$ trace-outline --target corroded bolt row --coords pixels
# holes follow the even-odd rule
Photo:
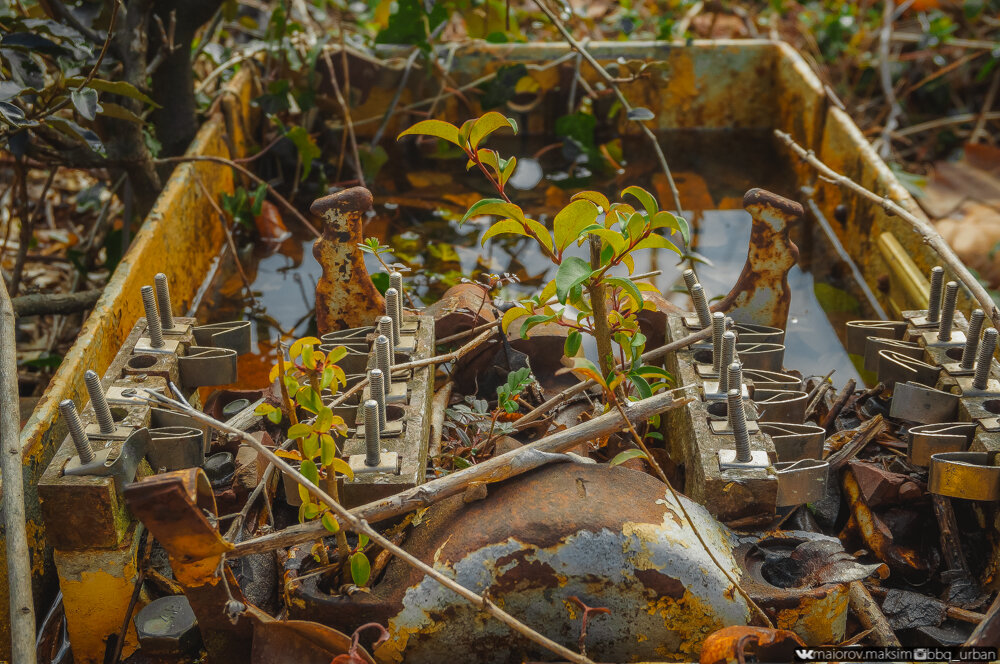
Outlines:
[[[725,314],[721,312],[715,312],[712,316],[713,359],[713,372],[719,376],[721,366],[723,337],[726,325],[725,320]]]
[[[383,372],[377,368],[370,370],[368,375],[369,381],[370,394],[377,405],[377,423],[379,432],[385,431],[386,425],[386,398],[384,376]],[[365,423],[367,427],[374,423],[366,418]]]
[[[164,329],[170,329],[174,327],[172,311],[172,305],[170,297],[167,276],[162,272],[156,274],[154,278],[157,305],[161,324]]]
[[[378,426],[378,405],[374,400],[370,399],[364,402],[365,428],[365,443],[366,447],[365,464],[371,467],[378,466],[380,462],[380,430]]]
[[[385,335],[379,335],[375,341],[375,349],[376,367],[382,372],[384,394],[388,396],[391,392],[391,373],[390,371],[391,363],[390,359],[391,355],[389,341]]]
[[[931,271],[930,277],[929,302],[926,318],[928,323],[938,323],[940,312],[940,304],[944,272],[943,268],[936,266]]]
[[[689,269],[683,272],[683,278],[692,300],[701,327],[704,328],[712,325],[712,316],[708,306],[706,295],[693,270]]]
[[[741,393],[740,389],[732,389],[727,392],[729,426],[734,435],[736,451],[736,461],[740,463],[749,463],[752,459],[749,435]]]
[[[100,430],[101,434],[110,434],[114,432],[115,428],[113,417],[98,376],[93,370],[87,370],[84,376],[85,382]]]
[[[63,418],[66,423],[82,464],[90,463],[94,461],[95,455],[89,439],[86,433],[74,402],[70,399],[65,399],[59,403],[60,412]]]
[[[719,393],[723,394],[727,393],[729,389],[728,372],[725,368],[730,366],[733,362],[735,358],[736,334],[732,331],[726,331],[722,337],[722,350],[720,368],[718,376],[719,382]]]
[[[147,324],[147,329],[150,340],[150,345],[154,348],[162,348],[164,345],[164,341],[161,322],[154,298],[154,292],[152,286],[141,286],[141,293]]]
[[[399,291],[393,288],[388,288],[385,294],[386,308],[386,313],[392,322],[392,337],[393,347],[397,346],[400,342],[401,326],[401,315],[399,295]]]
[[[998,335],[997,330],[991,327],[985,330],[982,343],[980,347],[975,368],[975,372],[972,385],[975,390],[983,391],[987,389],[992,360],[996,347]]]
[[[976,308],[971,314],[967,336],[960,363],[960,368],[964,370],[969,370],[973,369],[978,348],[980,335],[985,318],[984,310]]]
[[[958,284],[954,281],[949,281],[946,286],[943,305],[941,310],[939,328],[937,337],[940,342],[950,342],[952,335],[952,330],[954,315],[956,307],[958,290]]]

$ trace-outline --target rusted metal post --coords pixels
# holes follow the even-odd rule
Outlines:
[[[32,664],[36,663],[35,622],[31,581],[31,558],[28,546],[23,481],[24,468],[19,437],[19,408],[15,343],[15,314],[5,283],[0,278],[0,318],[2,325],[0,332],[0,440],[3,448],[0,457],[0,476],[2,483],[4,522],[6,537],[7,571],[10,607],[12,664]]]
[[[363,254],[357,245],[363,241],[363,216],[372,206],[372,194],[364,187],[354,187],[316,200],[311,207],[312,213],[323,218],[322,236],[314,243],[313,252],[323,271],[316,288],[316,316],[318,329],[321,335],[337,330],[372,325],[385,310],[385,301],[372,282],[364,262]]]

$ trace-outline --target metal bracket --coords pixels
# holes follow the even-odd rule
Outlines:
[[[785,345],[773,343],[737,343],[736,350],[744,369],[753,369],[780,372],[782,368]]]
[[[924,425],[913,427],[909,430],[909,441],[907,454],[910,462],[917,466],[926,467],[930,464],[932,454],[948,452],[962,452],[967,450],[978,428],[978,424],[974,422],[952,422],[946,423]]]
[[[191,346],[186,355],[178,357],[178,365],[181,382],[186,388],[229,384],[237,381],[237,352],[228,348],[221,348],[197,346]]]
[[[718,379],[713,381],[705,381],[703,384],[703,388],[706,400],[713,401],[723,401],[727,399],[727,394],[719,391],[719,383]],[[741,396],[745,399],[749,399],[749,392],[748,387],[745,383],[741,385]]]
[[[204,462],[205,457],[204,440],[204,432],[198,428],[182,426],[168,426],[150,429],[150,443],[147,452],[147,456],[154,471],[158,471],[162,468],[168,471],[179,470],[201,466]]]
[[[382,452],[380,458],[380,463],[376,466],[368,466],[365,461],[365,454],[351,455],[348,460],[348,463],[355,475],[374,473],[379,473],[398,474],[401,464],[401,460],[399,456],[396,452]]]
[[[866,341],[864,353],[864,367],[865,371],[877,372],[879,368],[880,351],[885,350],[893,351],[900,355],[920,360],[924,357],[925,351],[918,343],[894,339],[875,337],[869,337]]]
[[[1000,466],[996,465],[998,452],[946,452],[932,455],[929,470],[928,490],[932,493],[962,499],[984,501],[1000,501]]]
[[[736,449],[722,449],[718,451],[720,470],[724,471],[729,470],[766,470],[771,464],[766,450],[751,450],[751,460],[745,463],[736,461]]]
[[[978,421],[986,432],[1000,432],[1000,418],[996,417],[990,417],[988,418],[983,418]]]
[[[936,384],[941,371],[941,367],[932,365],[917,359],[907,356],[895,351],[881,350],[878,354],[878,380],[887,386],[891,386],[898,382],[914,383],[928,386],[932,386]]]
[[[958,395],[942,391],[914,382],[896,384],[890,407],[890,417],[901,419],[922,424],[933,424],[951,421],[957,412],[959,400]]]
[[[908,324],[902,321],[857,320],[846,322],[846,346],[848,353],[856,355],[864,355],[870,338],[877,338],[898,340],[902,339]]]
[[[147,353],[176,354],[181,343],[179,339],[164,339],[164,345],[159,348],[153,347],[151,340],[147,335],[139,338],[134,347],[136,353],[142,352]]]
[[[991,378],[987,378],[987,385],[985,390],[977,390],[972,385],[974,376],[957,376],[955,380],[961,390],[962,397],[1000,397],[1000,383],[997,379]]]
[[[733,430],[729,426],[728,419],[720,419],[718,420],[709,420],[709,426],[712,433],[719,435],[733,435]],[[760,427],[757,421],[753,420],[747,420],[747,429],[749,434],[755,434],[760,432]]]
[[[106,399],[110,405],[126,405],[130,406],[141,405],[147,405],[144,394],[139,390],[149,389],[138,385],[133,387],[113,386],[109,387],[106,393]],[[162,390],[154,389],[150,390],[159,392]]]
[[[924,342],[925,346],[930,347],[949,347],[964,346],[966,342],[966,336],[964,332],[956,329],[952,329],[951,334],[951,339],[945,342],[939,340],[937,331],[925,331],[921,332],[920,337]]]
[[[759,424],[761,432],[770,436],[774,445],[779,462],[790,462],[805,459],[819,459],[822,455],[826,435],[825,428],[809,423],[803,424],[794,424],[762,422]]]
[[[102,433],[100,427],[96,422],[86,425],[85,432],[88,438],[95,440],[126,440],[136,428],[129,426],[124,426],[116,423],[113,431],[109,433]]]
[[[739,340],[743,343],[762,343],[780,345],[784,345],[785,334],[785,330],[780,328],[749,323],[742,323],[736,322],[732,329],[736,331]]]
[[[828,461],[815,459],[804,459],[799,461],[778,463],[774,465],[778,485],[776,507],[785,507],[805,504],[823,499],[826,495],[830,467]]]
[[[768,390],[755,390],[753,401],[758,411],[758,419],[765,421],[796,424],[801,424],[804,420],[809,398],[807,393],[800,391]]]
[[[949,375],[954,377],[963,376],[970,376],[974,374],[974,367],[972,368],[966,369],[961,366],[961,362],[955,362],[951,363],[946,363],[941,366]]]
[[[174,326],[169,328],[165,327],[162,327],[162,332],[164,335],[175,336],[186,336],[192,329],[192,323],[182,323],[178,324],[176,317],[174,320]]]
[[[250,351],[251,347],[251,321],[231,321],[204,325],[193,328],[193,335],[198,346],[230,349],[241,355]]]
[[[385,430],[379,432],[381,437],[386,438],[393,438],[401,436],[404,431],[404,424],[402,420],[387,420]],[[365,434],[365,427],[363,418],[359,418],[354,431],[356,437],[363,438]]]
[[[390,393],[386,397],[386,404],[392,404],[405,403],[407,400],[407,385],[403,382],[393,382],[390,389]],[[363,390],[362,402],[371,398],[370,386],[366,386]]]
[[[799,391],[801,387],[801,379],[784,373],[762,370],[744,368],[743,374],[744,381],[751,383],[755,389],[765,389],[778,390]]]
[[[63,470],[63,475],[78,476],[107,476],[113,478],[117,491],[121,492],[125,485],[133,481],[138,467],[148,448],[150,437],[148,429],[142,428],[134,431],[126,440],[121,443],[120,450],[115,454],[116,445],[99,450],[95,450],[95,458],[93,462],[86,464],[82,463],[79,456],[74,456],[68,461]]]

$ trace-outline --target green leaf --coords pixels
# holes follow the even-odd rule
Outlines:
[[[525,229],[523,224],[514,219],[505,219],[492,225],[482,236],[481,243],[484,247],[486,241],[498,235],[505,234],[511,234],[531,237]]]
[[[607,283],[615,287],[620,288],[631,298],[637,311],[643,308],[643,299],[640,291],[636,284],[629,279],[621,277],[606,277],[603,278]]]
[[[129,122],[138,125],[143,125],[145,120],[130,110],[118,104],[106,101],[103,101],[98,114],[102,116],[109,117]]]
[[[417,45],[427,52],[429,48],[428,39],[437,26],[448,19],[449,12],[444,3],[436,2],[430,5],[430,11],[426,10],[424,0],[398,0],[396,11],[390,14],[387,26],[376,35],[375,42],[379,44],[408,44]]]
[[[607,212],[610,208],[610,203],[607,197],[602,193],[594,191],[582,191],[572,196],[571,200],[588,200],[600,207],[603,211]]]
[[[519,206],[507,202],[501,199],[483,199],[472,205],[460,221],[460,225],[472,217],[482,215],[498,216],[506,218],[512,218],[522,223],[526,222],[526,218],[522,210]]]
[[[291,439],[303,438],[313,432],[313,428],[309,424],[303,423],[297,423],[289,428],[287,435]]]
[[[433,136],[447,141],[453,144],[462,147],[459,138],[459,130],[455,125],[441,120],[426,120],[419,122],[402,132],[397,136],[397,140],[408,135],[420,135]]]
[[[658,234],[652,233],[636,245],[632,250],[651,249],[658,249],[662,248],[669,249],[680,255],[682,254],[681,250],[668,239]]]
[[[364,533],[358,533],[358,549],[364,549],[369,542],[369,537]]]
[[[325,466],[330,466],[336,457],[337,451],[336,445],[332,437],[325,433],[320,439],[321,441],[321,463]]]
[[[339,522],[334,518],[331,512],[327,511],[322,515],[321,520],[322,524],[330,533],[335,534],[340,530]]]
[[[333,458],[329,465],[331,469],[348,477],[348,479],[353,481],[354,477],[354,472],[348,463],[338,458]]]
[[[72,89],[71,96],[72,102],[77,111],[82,116],[89,121],[93,121],[100,108],[98,101],[98,92],[92,88]]]
[[[479,143],[492,133],[504,127],[511,129],[515,135],[517,131],[516,121],[506,117],[499,113],[494,111],[490,111],[477,119],[469,136],[469,142],[473,150],[478,149]]]
[[[592,227],[585,229],[585,233],[596,235],[606,242],[606,246],[610,248],[614,255],[617,256],[624,252],[627,247],[626,239],[619,231],[612,229],[608,229],[595,224]]]
[[[331,408],[324,406],[319,409],[314,427],[315,430],[324,433],[330,430],[333,420],[333,414]]]
[[[302,447],[305,457],[310,460],[315,458],[320,452],[320,448],[318,436],[316,433],[311,433],[302,439]]]
[[[618,454],[609,462],[608,466],[617,466],[633,458],[648,458],[642,450],[638,449],[629,449]]]
[[[527,339],[528,332],[534,327],[540,324],[552,321],[556,319],[556,314],[545,315],[541,314],[527,317],[520,327],[520,335],[522,339]]]
[[[49,125],[55,129],[68,136],[82,140],[92,151],[102,156],[107,156],[103,143],[96,133],[89,129],[84,128],[72,121],[61,117],[50,117],[48,120]]]
[[[322,153],[312,136],[311,137],[303,126],[295,126],[288,130],[285,135],[295,146],[302,164],[302,172],[300,180],[305,181],[310,173],[312,166],[314,160],[319,158]]]
[[[654,197],[646,190],[641,187],[633,185],[628,187],[621,192],[620,197],[623,198],[627,195],[631,195],[637,199],[651,218],[659,209],[658,205]]]
[[[560,264],[555,278],[556,286],[556,294],[560,303],[565,304],[569,292],[573,287],[581,284],[589,278],[593,272],[589,263],[578,257],[568,257]]]
[[[594,224],[598,214],[598,208],[592,201],[580,199],[571,202],[556,214],[553,224],[554,231],[555,247],[561,252],[580,237],[582,232],[585,228]]]
[[[567,336],[564,346],[564,355],[567,357],[575,357],[579,351],[582,344],[582,333],[578,330],[571,330]]]
[[[161,108],[154,101],[131,84],[122,80],[111,81],[95,78],[89,81],[86,87],[102,92],[118,95],[137,100],[155,108]],[[75,77],[66,80],[67,86],[76,87],[83,83],[84,77]]]
[[[690,246],[690,229],[687,220],[681,216],[665,211],[661,211],[652,216],[650,228],[654,230],[660,228],[669,228],[679,232],[686,246]]]
[[[652,396],[652,390],[648,382],[641,376],[633,372],[629,372],[628,377],[635,387],[640,398],[645,399]]]
[[[362,587],[368,583],[371,572],[370,564],[365,554],[361,552],[357,552],[350,557],[350,566],[352,579],[357,586]]]
[[[295,399],[297,403],[307,410],[313,413],[318,413],[320,409],[324,406],[320,397],[310,386],[304,386],[296,392]]]
[[[312,460],[306,459],[301,462],[300,473],[314,485],[318,486],[319,478],[318,469],[315,463]]]

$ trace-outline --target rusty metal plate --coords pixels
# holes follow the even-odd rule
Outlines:
[[[931,459],[928,484],[928,490],[932,493],[962,499],[982,501],[1000,501],[1000,468],[997,464],[997,452],[947,452],[933,455]]]

